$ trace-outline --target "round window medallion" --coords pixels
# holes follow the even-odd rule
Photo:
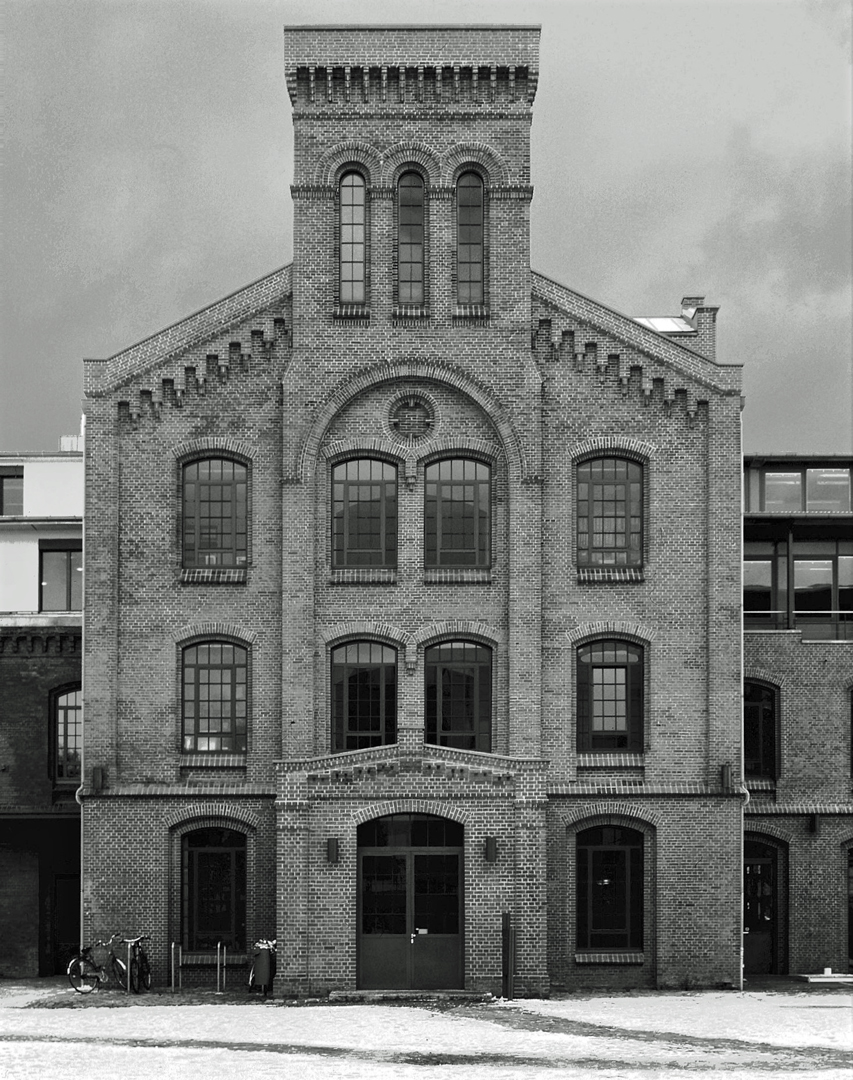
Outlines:
[[[395,401],[391,407],[389,417],[390,425],[393,432],[409,444],[422,440],[432,434],[435,418],[433,409],[428,402],[418,396],[408,395]]]

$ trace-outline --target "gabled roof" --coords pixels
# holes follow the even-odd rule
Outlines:
[[[740,393],[742,364],[725,364],[709,359],[695,349],[663,332],[646,324],[649,320],[640,320],[623,314],[609,307],[534,271],[532,275],[532,298],[553,307],[567,316],[619,341],[627,347],[652,358],[679,373],[701,384],[723,392]]]

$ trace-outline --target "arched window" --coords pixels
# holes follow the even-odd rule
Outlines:
[[[452,641],[438,644],[425,650],[426,742],[464,750],[491,751],[492,706],[492,651],[486,646],[464,641]]]
[[[577,950],[585,951],[642,950],[644,941],[644,838],[641,832],[625,827],[606,825],[585,830],[577,835]]]
[[[334,466],[332,472],[332,568],[371,567],[395,568],[397,561],[397,467],[390,463],[373,459],[353,459]]]
[[[474,171],[462,173],[457,182],[457,302],[461,305],[484,303],[484,190],[482,178]]]
[[[777,779],[777,691],[768,685],[747,679],[744,685],[744,774],[746,778]]]
[[[419,173],[410,170],[401,176],[398,185],[398,303],[403,304],[422,305],[424,300],[425,193],[423,180]]]
[[[397,738],[396,708],[397,702],[397,651],[393,648],[374,641],[347,642],[331,651],[332,748],[334,752],[363,749],[395,743]]]
[[[488,465],[475,460],[456,458],[442,460],[428,465],[425,470],[425,565],[430,568],[441,567],[488,567],[490,563],[490,469]]]
[[[56,691],[51,696],[50,708],[51,716],[51,774],[55,785],[79,784],[81,776],[82,725],[82,691],[78,686]]]
[[[643,470],[639,463],[616,457],[603,457],[582,462],[577,469],[577,560],[580,567],[639,567],[643,565]]]
[[[641,646],[617,640],[602,640],[581,646],[577,651],[577,736],[579,753],[613,751],[642,752],[644,745],[643,689],[644,685],[644,654]]]
[[[361,174],[356,172],[346,172],[340,182],[340,277],[339,286],[341,303],[365,304],[366,294],[365,195],[365,181]]]
[[[214,951],[220,942],[231,952],[246,950],[246,934],[247,836],[242,833],[228,828],[208,827],[184,834],[181,841],[182,891],[182,936],[184,949],[191,951]]]
[[[248,701],[248,653],[245,647],[226,641],[204,641],[185,647],[182,652],[182,698],[183,732],[182,745],[184,753],[245,753],[247,748]]]
[[[248,517],[247,507],[248,491],[248,471],[245,465],[223,457],[210,457],[188,463],[183,467],[182,502],[183,568],[241,568],[247,565]]]

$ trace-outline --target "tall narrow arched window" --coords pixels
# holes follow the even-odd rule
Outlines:
[[[640,646],[617,640],[601,640],[582,646],[577,650],[577,743],[579,752],[623,751],[641,753],[644,747],[644,715],[643,700],[644,678],[644,654]]]
[[[364,304],[366,297],[365,194],[365,180],[358,172],[348,172],[342,178],[340,184],[340,302],[346,303]]]
[[[577,947],[579,951],[642,950],[644,943],[644,838],[641,832],[625,827],[606,825],[585,830],[577,835]]]
[[[189,753],[245,753],[247,748],[248,678],[248,652],[246,648],[226,641],[205,641],[184,648],[182,654],[182,671],[183,751]]]
[[[334,568],[375,567],[394,568],[397,562],[397,468],[392,464],[381,460],[362,458],[342,462],[332,469],[332,564]]]
[[[603,457],[582,462],[577,469],[577,551],[578,565],[584,567],[641,567],[643,563],[643,469],[639,463],[616,457]]]
[[[247,565],[248,513],[248,471],[246,466],[225,458],[210,457],[188,463],[183,469],[182,498],[183,568],[239,568]]]
[[[362,749],[396,743],[396,708],[397,654],[395,649],[377,642],[360,641],[347,643],[333,649],[331,659],[332,709],[332,748],[334,752]]]
[[[492,650],[486,646],[464,641],[451,641],[435,645],[425,650],[426,742],[463,750],[491,752],[492,702]]]
[[[182,936],[184,949],[197,952],[213,951],[221,943],[232,952],[246,949],[247,839],[245,834],[227,828],[205,827],[184,835],[181,840],[182,904]]]
[[[482,178],[476,172],[465,172],[459,178],[457,184],[457,303],[462,304],[484,304],[484,190]]]
[[[424,249],[425,227],[425,196],[423,179],[417,172],[411,171],[401,175],[398,186],[398,303],[420,305],[424,303]]]
[[[52,779],[56,785],[71,784],[79,784],[81,773],[82,725],[82,695],[79,686],[54,692],[51,696],[50,706],[52,734],[51,757],[51,766]]]
[[[776,779],[778,775],[777,768],[777,692],[773,687],[754,681],[746,680],[744,687],[744,774],[748,778]]]
[[[490,560],[490,469],[487,464],[470,459],[452,458],[430,463],[425,470],[425,565],[430,568],[441,567],[489,567]]]

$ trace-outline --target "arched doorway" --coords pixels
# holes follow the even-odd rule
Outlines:
[[[780,872],[778,847],[751,838],[744,841],[743,964],[745,975],[780,974],[780,933],[779,880]]]
[[[374,819],[358,826],[358,984],[360,989],[454,989],[463,987],[462,937],[463,825],[434,815],[403,813]]]

